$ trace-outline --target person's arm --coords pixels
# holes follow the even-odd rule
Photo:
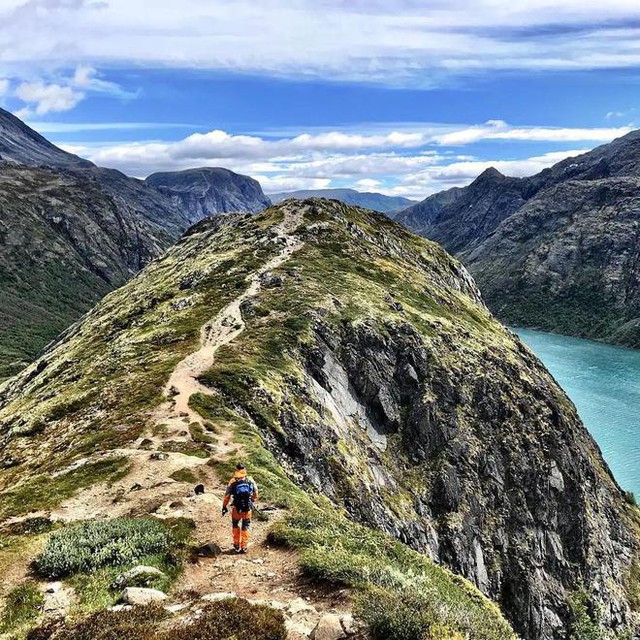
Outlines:
[[[228,485],[223,499],[222,508],[222,515],[225,515],[228,511],[228,505],[230,501],[232,494],[232,480]]]

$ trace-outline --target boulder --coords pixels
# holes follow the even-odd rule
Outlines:
[[[70,608],[74,598],[74,589],[59,582],[48,583],[44,588],[44,593],[43,612],[45,616],[52,618],[61,618],[66,616]]]
[[[122,589],[126,587],[147,587],[154,581],[165,577],[164,573],[155,567],[139,565],[119,575],[114,581],[112,585],[112,589]]]
[[[167,596],[161,591],[155,589],[132,587],[126,587],[123,591],[119,599],[119,601],[125,604],[144,606],[156,602],[160,602],[166,600]]]
[[[211,542],[203,545],[197,548],[197,555],[201,557],[205,557],[212,558],[218,557],[222,552],[221,547],[215,543]]]
[[[310,636],[311,640],[342,640],[348,637],[344,629],[340,618],[338,615],[329,613],[322,616]]]
[[[233,599],[237,598],[237,594],[234,592],[220,592],[218,593],[211,593],[203,595],[200,599],[209,602],[216,602],[229,599]]]

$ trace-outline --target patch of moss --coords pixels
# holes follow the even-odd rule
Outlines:
[[[170,440],[162,443],[160,450],[164,452],[171,452],[205,459],[210,457],[210,450],[206,444],[190,441],[176,441]]]
[[[193,484],[197,482],[197,478],[195,474],[191,469],[187,468],[183,468],[173,472],[170,476],[173,480],[190,484]]]
[[[27,640],[211,640],[286,640],[287,634],[283,613],[263,605],[251,605],[244,600],[228,599],[205,606],[197,617],[186,624],[171,625],[170,614],[157,604],[144,607],[135,607],[129,611],[101,611],[76,622],[65,623],[59,622],[48,623],[28,634]]]
[[[5,598],[4,607],[0,616],[0,633],[5,633],[17,630],[19,627],[27,625],[37,619],[40,614],[44,599],[43,593],[35,582],[26,582],[12,589]]]
[[[208,435],[205,431],[204,427],[199,423],[196,422],[189,424],[189,432],[194,442],[199,443],[214,444],[218,441],[215,437]]]

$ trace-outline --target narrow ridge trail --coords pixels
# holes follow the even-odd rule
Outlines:
[[[235,341],[246,328],[242,313],[242,305],[260,292],[264,275],[281,267],[305,244],[294,234],[303,221],[301,211],[285,210],[284,220],[273,228],[276,233],[271,242],[281,246],[280,250],[247,280],[247,288],[203,326],[200,333],[200,347],[177,364],[164,389],[165,400],[152,414],[149,428],[131,447],[110,451],[108,455],[120,455],[129,458],[130,468],[125,477],[113,483],[98,483],[67,500],[50,513],[53,519],[69,522],[99,518],[153,515],[161,518],[186,517],[195,523],[194,542],[200,545],[212,543],[223,549],[220,556],[187,563],[170,597],[178,602],[207,594],[227,594],[270,605],[284,612],[289,640],[307,640],[326,611],[349,617],[351,606],[350,590],[330,590],[308,583],[300,577],[297,552],[269,546],[267,537],[271,522],[285,515],[282,510],[270,511],[270,518],[253,518],[249,555],[237,556],[231,549],[231,523],[229,517],[221,517],[220,511],[226,485],[206,459],[165,449],[166,443],[195,442],[189,426],[195,423],[202,425],[203,419],[188,403],[194,393],[212,394],[197,379],[214,365],[218,349]],[[212,460],[224,462],[242,456],[243,452],[234,441],[233,431],[222,423],[218,426],[215,445],[210,445]],[[206,489],[204,494],[195,496],[192,483],[172,478],[175,471],[191,470]],[[88,458],[75,464],[87,463]]]
[[[274,227],[276,234],[272,241],[282,246],[281,250],[250,277],[247,288],[201,328],[201,347],[178,363],[164,389],[166,400],[152,413],[150,429],[130,448],[116,449],[108,454],[126,456],[132,464],[129,473],[122,479],[110,485],[97,484],[66,501],[51,513],[54,517],[64,520],[77,520],[157,511],[162,506],[184,495],[184,486],[170,478],[173,473],[183,469],[196,469],[206,479],[207,491],[220,492],[225,488],[211,467],[206,466],[202,458],[175,451],[163,450],[163,444],[168,442],[187,443],[193,440],[188,427],[193,423],[202,424],[202,417],[188,405],[191,396],[196,393],[211,394],[211,390],[201,384],[197,379],[214,364],[216,351],[234,341],[245,329],[241,308],[244,302],[257,295],[261,288],[261,279],[265,274],[282,266],[304,243],[293,234],[302,222],[302,212],[286,210],[284,220]],[[240,456],[242,452],[234,441],[232,431],[220,424],[214,451],[215,459],[225,461],[231,454]],[[150,460],[154,450],[163,454]],[[187,514],[198,522],[197,513]],[[118,496],[124,499],[113,501]]]
[[[170,399],[160,407],[154,415],[154,423],[176,428],[178,432],[183,431],[186,418],[191,422],[201,421],[202,417],[189,406],[189,398],[196,393],[212,393],[198,381],[198,377],[210,368],[214,363],[216,352],[222,347],[234,341],[244,330],[246,326],[242,317],[241,307],[243,303],[257,295],[261,288],[261,279],[263,275],[283,265],[304,244],[293,233],[302,222],[302,213],[286,211],[284,220],[275,227],[276,233],[275,242],[284,243],[283,249],[252,276],[248,287],[244,292],[225,307],[201,329],[201,348],[188,356],[176,366],[165,388],[165,395]],[[219,433],[221,444],[217,455],[225,455],[233,445],[230,432]]]

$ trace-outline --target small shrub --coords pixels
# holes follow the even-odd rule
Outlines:
[[[267,606],[259,605],[251,605],[242,599],[230,599],[214,603],[205,608],[201,616],[191,625],[180,627],[163,636],[161,640],[257,640],[286,640],[287,634],[283,614]]]
[[[36,559],[35,567],[39,575],[48,578],[60,578],[80,572],[88,572],[104,566],[121,566],[133,563],[145,555],[167,552],[172,545],[172,537],[169,531],[161,522],[149,519],[113,519],[104,521],[90,522],[71,526],[51,534],[44,550]]]
[[[624,495],[625,502],[630,505],[635,507],[639,505],[637,505],[637,501],[635,495],[632,491],[626,491],[625,490]]]
[[[44,598],[42,593],[34,583],[28,582],[14,588],[6,597],[4,609],[0,621],[0,633],[11,631],[19,626],[32,622],[39,616],[40,610],[44,602]]]
[[[591,606],[589,595],[582,586],[569,597],[569,605],[571,613],[571,631],[570,640],[602,640],[603,636],[599,619],[599,612]]]
[[[167,612],[160,606],[135,607],[128,611],[102,611],[92,615],[77,623],[68,625],[49,624],[33,630],[27,636],[27,640],[258,640],[286,640],[287,633],[282,613],[266,606],[250,604],[243,600],[231,599],[210,604],[204,608],[201,615],[190,624],[167,628],[162,624],[168,617]]]

